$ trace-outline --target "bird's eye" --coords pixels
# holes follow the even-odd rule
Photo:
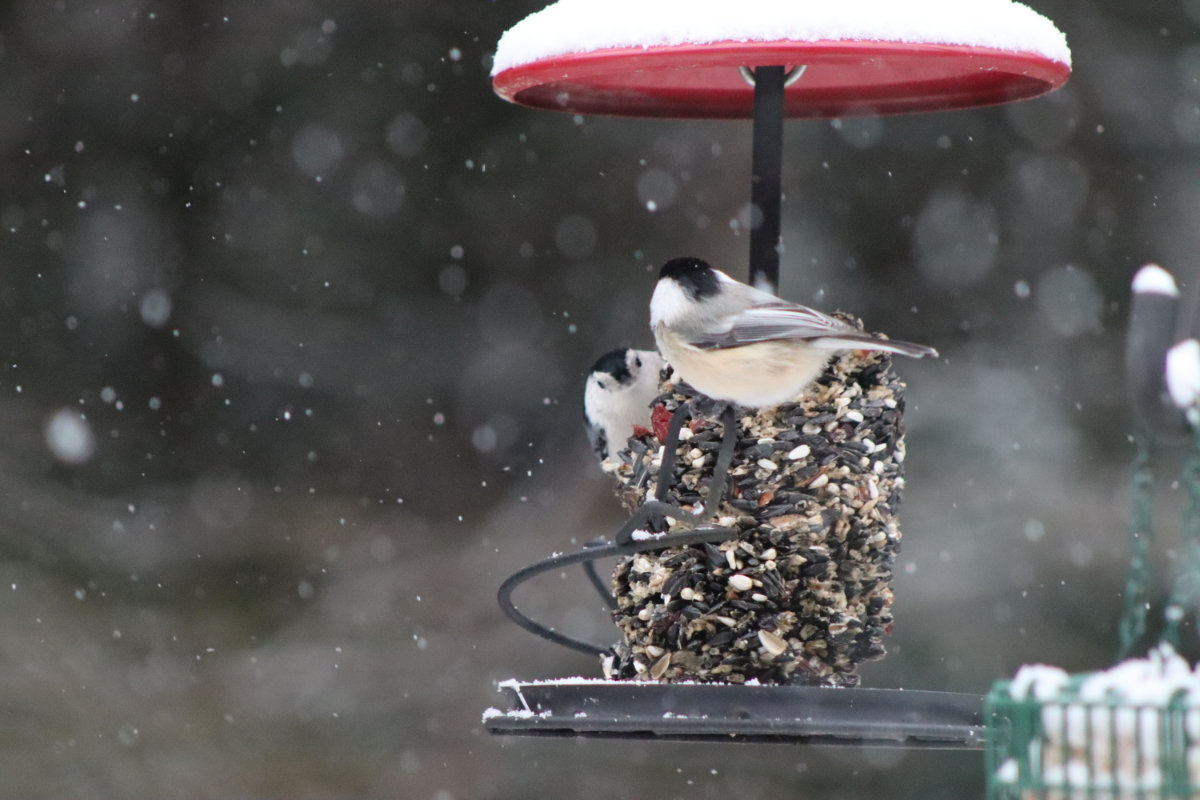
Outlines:
[[[635,365],[640,368],[642,365],[640,358],[635,356]]]

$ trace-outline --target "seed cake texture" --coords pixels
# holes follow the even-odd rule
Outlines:
[[[708,522],[736,530],[736,538],[724,542],[641,553],[619,562],[612,577],[617,608],[612,614],[624,637],[604,667],[609,678],[676,681],[746,682],[853,686],[859,683],[858,664],[884,656],[883,637],[892,629],[892,574],[901,536],[896,514],[902,488],[904,384],[896,377],[887,354],[856,351],[836,358],[800,401],[742,415],[725,498]],[[682,429],[673,481],[666,499],[695,512],[707,491],[723,432],[718,415],[694,419]],[[656,434],[631,439],[611,468],[618,480],[617,494],[631,511],[654,494],[664,425]],[[654,409],[660,421],[694,395],[665,368]]]

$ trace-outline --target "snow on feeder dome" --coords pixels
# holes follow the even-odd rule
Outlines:
[[[561,0],[515,25],[499,40],[493,66],[494,89],[506,100],[528,106],[574,113],[661,117],[748,118],[753,112],[753,89],[740,77],[738,67],[761,65],[807,66],[802,78],[787,88],[785,110],[790,117],[827,117],[945,110],[988,105],[1035,97],[1061,86],[1069,77],[1071,56],[1064,35],[1046,18],[1012,0],[847,0],[835,4],[808,0],[747,0],[738,4],[713,0]]]

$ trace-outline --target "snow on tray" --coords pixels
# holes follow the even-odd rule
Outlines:
[[[1026,6],[1007,0],[846,0],[831,3],[808,0],[561,0],[524,19],[500,37],[492,74],[550,57],[621,47],[648,47],[735,41],[804,41],[839,40],[960,45],[1039,54],[1054,61],[1070,65],[1070,52],[1064,35],[1047,19]]]
[[[1200,665],[1194,670],[1170,645],[1162,643],[1143,658],[1127,659],[1104,671],[1090,673],[1073,683],[1065,671],[1058,667],[1036,664],[1021,667],[1009,685],[1009,695],[1018,700],[1033,699],[1043,702],[1091,702],[1117,699],[1138,705],[1165,705],[1179,690],[1200,695]]]
[[[523,687],[562,686],[613,686],[645,688],[650,687],[657,688],[667,685],[654,682],[573,676],[549,679],[524,679],[510,678],[496,682],[497,690],[509,690],[519,693]],[[758,686],[763,685],[757,678],[751,678],[740,684],[720,684],[708,682],[681,680],[674,681],[669,685],[680,686],[701,686],[705,687],[740,686]],[[826,687],[832,690],[837,687]]]
[[[1200,668],[1194,669],[1167,644],[1161,644],[1144,658],[1128,659],[1104,671],[1071,677],[1061,668],[1032,664],[1021,668],[1007,688],[1013,700],[1037,702],[1034,710],[1039,719],[1021,743],[1027,752],[1011,751],[996,769],[995,779],[1010,786],[1026,780],[1053,791],[1045,797],[1161,797],[1158,791],[1182,764],[1190,786],[1200,786]],[[1122,792],[1088,794],[1088,789],[1107,790],[1116,785]],[[1027,776],[1019,766],[1023,763],[1033,772]],[[1076,793],[1068,795],[1061,793],[1068,786]]]

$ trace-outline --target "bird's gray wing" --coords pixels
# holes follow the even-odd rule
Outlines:
[[[700,336],[692,339],[691,343],[702,349],[720,349],[779,339],[792,339],[796,340],[833,338],[851,342],[869,340],[871,336],[848,324],[812,308],[782,302],[752,307],[725,318]]]

